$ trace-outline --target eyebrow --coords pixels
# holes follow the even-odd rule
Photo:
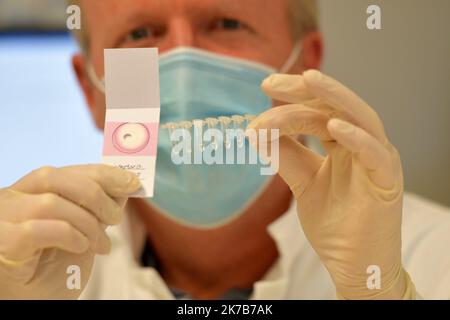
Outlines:
[[[137,12],[135,11],[129,14],[128,12],[123,14],[115,16],[106,26],[107,30],[109,30],[108,35],[104,38],[108,43],[108,45],[112,45],[116,46],[120,40],[120,38],[124,36],[128,29],[133,27],[134,25],[137,26],[142,23],[151,21],[157,23],[161,21],[157,16],[147,12]]]
[[[125,21],[130,24],[134,24],[137,22],[145,20],[148,20],[151,14],[149,13],[137,12],[133,12],[130,16],[129,15]]]

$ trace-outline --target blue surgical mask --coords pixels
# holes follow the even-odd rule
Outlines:
[[[197,49],[179,48],[160,56],[161,123],[175,122],[213,117],[262,113],[271,107],[271,101],[260,89],[261,81],[276,71],[274,69],[258,64],[215,54]],[[168,216],[183,224],[199,227],[212,227],[224,224],[240,214],[264,189],[270,178],[260,174],[260,164],[208,164],[175,165],[171,159],[172,144],[168,132],[160,132],[159,136],[154,197],[147,200]]]
[[[177,122],[212,117],[251,114],[257,115],[269,109],[273,103],[262,91],[260,85],[266,77],[276,72],[273,68],[262,64],[221,55],[197,49],[181,47],[160,55],[161,123]],[[261,164],[203,164],[175,165],[171,159],[172,145],[169,134],[161,130],[159,134],[154,197],[146,200],[160,212],[179,223],[193,227],[208,228],[220,226],[239,216],[265,189],[271,178],[260,173]],[[300,50],[297,46],[282,69],[289,69],[298,56]]]

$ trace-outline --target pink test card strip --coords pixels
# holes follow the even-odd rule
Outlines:
[[[158,52],[156,48],[134,48],[132,49],[105,49],[104,53],[105,59],[105,76],[106,112],[103,153],[103,163],[123,168],[135,173],[139,178],[143,186],[133,197],[153,197],[154,185],[160,110]]]

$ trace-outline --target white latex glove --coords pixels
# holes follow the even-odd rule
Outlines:
[[[76,299],[80,294],[88,281],[95,253],[106,254],[110,251],[110,242],[105,232],[106,226],[116,224],[120,222],[124,205],[129,194],[139,189],[140,183],[135,175],[124,170],[104,165],[69,166],[59,169],[46,167],[32,172],[10,187],[0,190],[0,299]],[[81,273],[81,289],[68,290],[66,283],[69,276],[66,269],[72,265],[79,266]]]
[[[415,292],[413,285],[401,264],[401,230],[403,185],[402,170],[398,152],[388,141],[379,117],[365,102],[341,84],[317,71],[312,70],[300,75],[272,75],[263,82],[262,88],[273,99],[293,104],[273,108],[257,117],[248,127],[255,129],[279,129],[280,167],[278,172],[290,187],[297,201],[298,215],[306,236],[329,272],[336,286],[338,297],[345,299],[369,299],[376,298],[387,299],[414,298]],[[313,135],[319,137],[328,154],[325,159],[299,143],[296,139],[298,135]],[[367,285],[368,266],[379,266],[381,273],[381,289],[370,290]]]

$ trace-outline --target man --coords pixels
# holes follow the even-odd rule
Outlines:
[[[383,127],[375,112],[353,93],[334,80],[314,71],[303,71],[320,68],[323,41],[316,25],[315,1],[205,0],[109,0],[105,1],[74,1],[82,7],[84,26],[78,37],[84,53],[73,57],[73,64],[97,128],[102,129],[105,117],[105,98],[96,80],[103,74],[103,48],[121,47],[158,47],[162,54],[181,47],[192,47],[211,53],[211,63],[218,67],[219,55],[230,57],[230,63],[242,66],[249,60],[280,71],[299,43],[302,49],[286,72],[294,75],[274,75],[264,80],[263,89],[278,105],[259,115],[248,127],[255,129],[279,129],[280,175],[270,179],[258,193],[253,193],[230,219],[210,228],[189,225],[174,219],[173,213],[155,200],[129,200],[123,223],[104,232],[108,225],[118,224],[122,217],[121,210],[128,195],[140,188],[136,177],[118,169],[101,166],[79,166],[59,169],[45,168],[33,172],[0,194],[0,229],[1,297],[18,298],[78,298],[81,290],[69,290],[66,284],[68,266],[74,266],[81,271],[82,298],[169,299],[176,297],[207,298],[302,299],[379,299],[450,298],[450,270],[445,269],[450,259],[444,248],[449,243],[450,219],[448,210],[403,193],[402,172],[398,154],[385,135]],[[317,135],[329,154],[325,159],[298,143],[298,135]],[[243,179],[232,187],[243,192],[248,183]],[[173,196],[169,203],[177,203],[179,197]],[[107,255],[97,257],[91,269],[95,253]],[[95,76],[88,72],[91,65]]]

